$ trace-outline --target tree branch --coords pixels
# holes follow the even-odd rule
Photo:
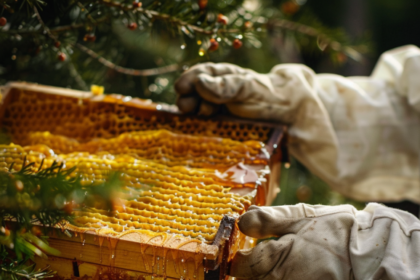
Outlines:
[[[329,37],[325,34],[312,27],[302,24],[283,19],[277,20],[279,19],[271,19],[266,25],[268,30],[272,29],[275,27],[283,29],[297,32],[311,37],[317,38],[318,40],[322,40],[324,47],[320,49],[323,50],[329,45],[333,50],[341,50],[342,44],[335,40]]]
[[[171,24],[181,27],[186,27],[191,30],[199,34],[210,36],[209,35],[219,34],[238,33],[243,31],[239,29],[205,29],[192,24],[190,24],[175,17],[155,11],[141,8],[126,7],[119,3],[109,1],[105,0],[100,0],[100,3],[110,7],[114,7],[124,11],[136,11],[145,15],[150,18],[165,21]],[[50,29],[50,32],[55,34],[74,29],[77,29],[85,27],[85,22],[82,23],[62,26]],[[40,30],[7,30],[9,31],[0,30],[0,32],[4,33],[24,35],[39,34],[41,33]],[[92,18],[88,19],[93,23],[91,24],[97,25],[109,19],[108,15],[103,17],[95,20]],[[94,23],[91,21],[97,21]],[[45,24],[42,25],[45,27]],[[37,16],[38,18],[39,12]]]
[[[86,26],[84,22],[83,23],[75,24],[60,26],[53,28],[49,29],[50,33],[54,34],[76,29],[84,28]],[[0,33],[6,33],[16,35],[31,35],[42,34],[41,30],[1,30],[0,28]],[[110,18],[107,16],[105,16],[98,19],[96,19],[96,25],[97,25],[104,22],[108,20]]]
[[[52,35],[49,28],[46,26],[39,13],[38,10],[35,5],[33,6],[34,12],[38,20],[45,31],[49,37],[55,41],[57,41],[57,40],[56,36]]]
[[[124,11],[136,11],[145,15],[153,19],[157,19],[168,22],[175,25],[187,27],[197,33],[205,35],[210,35],[226,33],[238,33],[242,31],[239,29],[223,29],[209,30],[201,28],[195,25],[190,24],[177,18],[170,15],[157,12],[158,11],[149,10],[139,7],[127,7],[122,5],[121,3],[113,2],[109,0],[100,0],[100,2],[108,6],[117,8]]]
[[[70,73],[74,79],[77,85],[83,90],[88,91],[89,89],[87,85],[83,79],[77,71],[73,63],[70,61],[68,64],[69,69]]]
[[[148,76],[159,75],[179,70],[180,66],[177,64],[173,64],[161,67],[154,68],[150,69],[135,69],[127,68],[119,66],[108,60],[102,57],[98,54],[92,50],[76,42],[75,46],[79,49],[98,61],[105,66],[118,72],[124,74],[134,76]]]

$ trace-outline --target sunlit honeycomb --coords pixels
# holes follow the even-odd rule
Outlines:
[[[97,138],[111,138],[127,132],[163,129],[177,133],[205,136],[215,136],[240,141],[258,140],[256,141],[266,142],[269,136],[270,129],[263,125],[239,123],[230,121],[192,118],[163,114],[150,114],[122,101],[124,99],[111,96],[106,97],[103,101],[97,102],[86,99],[74,98],[63,96],[22,91],[12,99],[5,110],[3,126],[12,136],[15,143],[27,145],[27,133],[33,131],[47,131],[52,134],[66,136],[82,142]]]
[[[19,90],[15,90],[3,110],[2,127],[9,133],[14,144],[0,146],[0,167],[20,170],[25,160],[34,163],[33,169],[50,167],[54,162],[62,163],[64,169],[75,167],[75,172],[85,184],[105,182],[111,173],[117,172],[125,188],[135,190],[136,198],[121,198],[124,208],[113,212],[101,208],[77,209],[75,221],[80,227],[93,228],[106,228],[117,233],[133,230],[138,230],[181,235],[208,243],[212,243],[223,215],[238,216],[246,210],[256,197],[235,195],[229,192],[231,188],[248,187],[255,188],[258,179],[265,180],[269,158],[264,146],[270,136],[271,128],[255,123],[245,123],[223,120],[188,117],[157,110],[145,109],[138,105],[137,100],[115,96],[100,97],[92,99]],[[243,173],[237,174],[229,168],[242,165],[252,166],[257,178],[250,182],[241,182]],[[265,169],[257,174],[259,169]]]

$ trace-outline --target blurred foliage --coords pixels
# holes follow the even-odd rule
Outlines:
[[[374,43],[376,52],[375,59],[383,52],[393,48],[408,44],[412,44],[420,46],[420,29],[415,27],[420,26],[420,18],[417,13],[420,9],[420,1],[414,0],[401,0],[397,1],[389,0],[370,0],[366,2],[366,7],[369,13],[368,23],[368,27],[371,31],[372,35],[372,40]]]
[[[13,0],[0,0],[5,8],[0,15],[7,20],[7,24],[0,28],[0,85],[12,80],[22,80],[44,84],[88,90],[91,84],[104,85],[107,93],[118,93],[170,103],[174,103],[175,95],[171,86],[179,73],[194,63],[208,61],[225,61],[266,73],[275,65],[303,50],[312,53],[325,53],[339,64],[347,57],[358,59],[358,54],[367,50],[366,43],[354,45],[342,30],[327,28],[307,9],[302,1],[284,0],[280,1],[262,0],[230,0],[222,1],[188,0],[163,1],[147,0],[141,2],[141,7],[135,8],[132,0],[79,0],[29,0],[17,2]],[[235,39],[240,40],[244,45],[237,49],[232,46]],[[138,70],[151,69],[154,74],[141,75]],[[217,50],[212,49],[212,40],[218,43]],[[169,66],[172,70],[165,74],[162,68]]]
[[[333,205],[346,204],[351,204],[360,210],[364,208],[365,203],[360,202],[349,199],[336,192],[331,190],[327,184],[313,174],[304,166],[293,158],[291,158],[290,163],[283,164],[281,172],[280,192],[272,205],[290,205],[299,203]]]
[[[79,176],[75,173],[75,169],[62,170],[62,165],[54,162],[51,166],[42,168],[42,164],[36,170],[33,163],[24,164],[20,171],[13,171],[13,165],[0,171],[0,279],[41,279],[50,277],[55,273],[47,269],[41,270],[34,270],[35,266],[27,263],[36,255],[45,259],[47,255],[57,255],[61,253],[48,245],[48,237],[43,234],[48,228],[56,226],[63,222],[72,221],[72,212],[74,208],[88,207],[100,205],[108,209],[112,209],[118,206],[116,192],[121,192],[118,175],[111,175],[105,183],[97,184],[82,184]]]

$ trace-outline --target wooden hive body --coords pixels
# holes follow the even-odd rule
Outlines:
[[[167,166],[166,172],[172,172],[185,163],[215,185],[231,188],[230,192],[251,198],[252,203],[262,205],[270,204],[278,189],[280,160],[282,156],[280,149],[284,128],[278,125],[234,119],[225,117],[209,119],[180,115],[175,107],[117,95],[95,95],[91,93],[23,83],[11,83],[1,91],[3,95],[0,111],[0,125],[11,137],[13,143],[22,146],[47,143],[57,153],[67,154],[83,148],[88,150],[97,144],[96,139],[103,139],[106,145],[109,138],[117,147],[120,135],[134,135],[138,139],[137,131],[168,130],[162,135],[176,140],[179,135],[192,135],[193,138],[181,138],[186,142],[200,139],[211,142],[209,148],[204,144],[196,144],[204,160],[197,160],[197,154],[189,152],[180,156],[174,152],[181,144],[171,145],[171,149],[156,147],[157,137],[149,141],[151,153],[145,153],[129,141],[123,152],[137,153],[143,159]],[[251,241],[240,234],[235,224],[235,216],[229,215],[220,220],[217,228],[213,230],[211,239],[195,239],[190,236],[162,232],[154,225],[148,225],[149,231],[119,229],[117,225],[111,224],[114,230],[88,227],[77,227],[67,224],[50,231],[50,245],[62,251],[60,257],[51,257],[47,260],[37,259],[38,266],[48,264],[65,278],[84,277],[88,279],[137,279],[146,278],[203,279],[222,278],[226,276],[228,262],[236,250],[242,248]],[[211,143],[216,137],[243,143],[250,141],[260,141],[266,144],[259,154],[243,156],[221,149],[226,142]],[[18,154],[13,158],[0,157],[0,165],[8,166],[10,160],[17,162],[16,169],[22,162],[23,155],[36,159],[31,152],[14,147],[8,147]],[[183,170],[184,181],[177,181],[180,186],[186,179],[197,188],[188,170]],[[229,180],[221,179],[207,171],[214,169],[224,174],[229,174]],[[193,203],[180,198],[179,206],[186,211]],[[174,184],[173,178],[159,177],[158,181]],[[177,158],[167,160],[168,154]],[[114,153],[121,153],[121,149],[115,149]],[[69,163],[73,160],[62,156]],[[51,134],[38,134],[45,131]],[[226,159],[219,156],[227,154]]]

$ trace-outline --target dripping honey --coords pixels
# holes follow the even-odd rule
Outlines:
[[[227,172],[231,166],[241,164],[262,168],[270,163],[263,143],[267,142],[270,137],[271,128],[258,124],[238,123],[234,121],[206,120],[184,117],[157,112],[150,113],[153,104],[135,99],[127,101],[121,95],[105,96],[100,100],[91,101],[82,94],[77,98],[64,94],[48,94],[30,90],[13,89],[7,105],[0,110],[2,126],[10,133],[13,144],[0,146],[0,167],[8,167],[14,162],[14,169],[19,170],[25,158],[29,162],[34,162],[37,169],[43,160],[45,168],[58,160],[66,169],[76,166],[83,183],[103,182],[112,171],[122,171],[121,180],[125,186],[139,191],[136,199],[122,199],[124,207],[111,215],[103,208],[79,209],[74,213],[79,226],[67,224],[66,229],[79,233],[80,243],[85,244],[85,236],[94,233],[96,239],[94,243],[99,247],[100,264],[118,267],[117,241],[133,235],[141,236],[137,250],[141,253],[142,270],[165,278],[168,259],[173,259],[178,277],[186,279],[202,279],[202,263],[210,247],[204,247],[213,242],[221,219],[225,215],[239,216],[252,203],[264,204],[264,190],[259,190],[256,196],[240,196],[229,192],[231,188],[255,187],[255,182],[240,182],[233,180],[235,174]],[[239,236],[232,239],[235,243],[234,252],[241,246],[244,237]],[[186,247],[193,248],[194,254],[181,253]],[[104,247],[109,255],[102,257]],[[114,246],[108,241],[116,238]],[[89,258],[81,253],[80,259]]]
[[[76,172],[85,184],[104,181],[112,171],[122,172],[121,179],[125,186],[139,190],[138,195],[135,199],[127,200],[122,199],[124,207],[111,215],[105,210],[93,208],[75,211],[75,222],[82,227],[91,228],[105,228],[117,232],[124,232],[128,230],[148,230],[152,232],[162,232],[186,236],[208,242],[213,240],[223,215],[238,215],[244,212],[251,202],[248,198],[235,195],[228,192],[230,186],[238,185],[217,176],[211,170],[218,169],[223,170],[230,164],[245,162],[251,164],[260,162],[258,156],[263,145],[255,141],[249,141],[244,143],[232,140],[198,136],[179,135],[165,130],[125,133],[116,138],[94,140],[83,143],[60,136],[55,136],[49,133],[30,133],[31,146],[22,147],[14,144],[0,146],[0,167],[7,167],[14,163],[14,168],[18,170],[22,165],[24,159],[35,164],[33,168],[47,167],[55,161],[62,163],[64,169],[76,167]],[[155,155],[141,152],[164,144],[159,139],[166,139],[172,148],[167,150],[165,154]],[[207,156],[208,162],[194,155],[199,152],[217,154],[220,160]],[[223,154],[231,155],[229,163],[223,162]],[[177,139],[188,144],[181,145],[181,153],[176,149],[179,145]],[[179,163],[187,160],[191,167],[185,168],[185,164]],[[194,167],[203,165],[207,167],[203,169]],[[213,149],[209,152],[207,145],[211,145]],[[162,162],[161,157],[165,157],[168,161]]]

